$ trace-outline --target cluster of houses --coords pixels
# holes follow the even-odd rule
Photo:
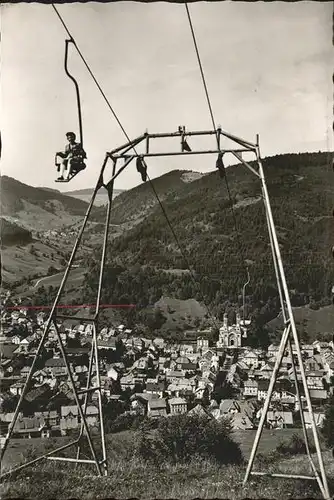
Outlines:
[[[98,334],[98,344],[102,392],[105,401],[113,402],[124,408],[124,412],[152,417],[199,413],[215,419],[230,417],[234,430],[254,429],[259,421],[279,347],[271,344],[266,351],[247,347],[246,343],[248,323],[242,321],[237,313],[235,324],[229,325],[226,315],[220,328],[218,341],[211,345],[209,341],[211,330],[187,332],[186,340],[173,344],[159,337],[152,339],[144,338],[122,325],[116,328],[103,328]],[[51,328],[24,399],[14,430],[14,436],[23,437],[65,435],[81,426],[80,413],[76,405],[66,366],[59,347],[55,330]],[[14,311],[3,310],[0,344],[0,380],[1,392],[0,433],[4,435],[12,418],[16,402],[22,393],[48,315],[42,311],[32,318],[27,309],[23,307]],[[317,425],[321,426],[324,418],[324,405],[331,393],[334,370],[334,342],[317,342],[302,346],[305,371]],[[267,417],[267,426],[274,428],[298,426],[300,409],[296,395],[296,385],[301,383],[300,369],[294,370],[290,354],[285,352]],[[92,338],[92,325],[64,322],[58,325],[65,346],[74,384],[79,391],[85,389]],[[86,410],[88,425],[98,427],[97,391],[91,394]],[[305,399],[301,397],[305,422],[309,426],[310,418]],[[292,345],[293,356],[297,355]]]

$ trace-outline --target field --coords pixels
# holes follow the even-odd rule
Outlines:
[[[42,286],[47,287],[52,286],[58,288],[64,275],[64,271],[61,272],[54,275],[43,277],[35,280],[34,285],[34,289]],[[86,271],[84,268],[77,268],[71,269],[68,281],[73,287],[75,286],[79,288],[83,284],[84,275]]]
[[[106,436],[109,462],[108,477],[97,477],[94,469],[84,466],[75,469],[75,465],[43,461],[35,467],[28,468],[11,479],[6,479],[2,485],[1,498],[36,498],[51,499],[80,498],[84,499],[111,498],[195,498],[228,498],[232,499],[257,498],[285,498],[321,498],[315,482],[307,481],[267,478],[251,478],[244,489],[242,485],[246,466],[220,466],[207,460],[203,461],[195,460],[190,465],[178,465],[150,466],[130,456],[133,444],[134,432],[127,431],[120,433]],[[275,464],[275,472],[310,474],[307,458],[303,455],[281,460]],[[265,453],[274,449],[281,439],[287,439],[296,430],[291,429],[275,432],[265,430],[259,452]],[[247,461],[255,432],[244,431],[236,434],[235,437],[240,443]],[[19,461],[22,453],[26,448],[27,442],[16,440],[7,452],[12,466],[14,455]],[[330,451],[326,451],[323,456],[331,490],[333,490],[334,466]],[[28,445],[34,447],[39,454],[46,441],[31,439]],[[61,445],[67,438],[58,438],[52,447]],[[270,470],[267,464],[262,470]]]
[[[65,192],[63,194],[79,199],[88,203],[91,201],[92,194],[93,190],[90,191],[92,192],[83,192],[79,191],[75,191]],[[108,196],[107,192],[103,190],[103,191],[97,193],[96,197],[94,201],[94,205],[97,206],[107,205],[108,201]],[[115,189],[113,194],[113,198],[116,198],[122,191],[123,190],[119,190]],[[84,190],[82,191],[86,191],[88,190]]]

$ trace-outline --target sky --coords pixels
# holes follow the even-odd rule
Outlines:
[[[332,79],[332,2],[230,2],[190,2],[189,7],[216,123],[229,132],[253,142],[259,133],[262,157],[283,153],[333,150]],[[84,145],[88,157],[87,168],[68,184],[55,184],[54,152],[62,150],[66,143],[65,132],[78,130],[75,88],[63,68],[66,33],[51,5],[19,3],[1,5],[1,33],[0,127],[2,142],[1,173],[33,186],[43,186],[67,191],[95,186],[105,153],[125,143],[126,139],[75,49],[70,46],[69,69],[79,83],[82,102]],[[106,4],[91,2],[57,5],[58,10],[130,138],[134,138],[145,132],[175,132],[183,124],[189,130],[211,130],[212,125],[184,4],[164,3],[119,2]],[[174,169],[185,169],[207,172],[215,169],[215,156],[151,158],[147,162],[151,179]],[[128,189],[140,183],[140,177],[132,163],[117,180],[115,188]],[[179,138],[174,142],[160,142],[153,147],[159,151],[179,150]],[[201,142],[191,138],[192,149],[213,148],[215,142]]]

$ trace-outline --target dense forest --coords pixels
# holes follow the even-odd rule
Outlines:
[[[2,245],[24,245],[32,241],[32,236],[31,232],[12,221],[8,220],[4,217],[0,217],[0,229],[1,239]]]
[[[259,325],[273,318],[279,311],[276,283],[259,180],[240,164],[226,169],[232,204],[229,198],[225,182],[216,171],[190,183],[180,183],[180,171],[175,171],[153,181],[168,218],[163,213],[149,182],[117,197],[113,218],[117,208],[123,223],[127,205],[132,199],[131,218],[142,217],[149,196],[149,209],[145,218],[130,230],[111,241],[108,249],[102,301],[116,304],[136,304],[137,321],[162,295],[182,299],[194,298],[209,307],[219,319],[227,308],[242,306],[242,288],[247,279],[246,263],[251,277],[247,292],[247,314],[257,318]],[[328,303],[334,278],[334,266],[331,254],[334,232],[331,155],[326,153],[308,153],[279,155],[264,159],[263,164],[277,233],[293,305]],[[83,291],[85,300],[92,299],[98,282],[99,260],[99,248],[91,257]],[[163,190],[163,177],[168,177],[167,189]],[[141,206],[141,191],[144,200]]]

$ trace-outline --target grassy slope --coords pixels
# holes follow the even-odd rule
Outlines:
[[[43,462],[33,468],[22,471],[16,478],[6,480],[2,487],[2,498],[67,498],[71,497],[89,499],[112,497],[123,498],[229,498],[233,499],[250,498],[281,498],[284,490],[284,498],[321,498],[315,483],[282,479],[250,479],[245,489],[241,488],[246,466],[236,466],[220,467],[209,461],[200,462],[196,461],[189,465],[163,466],[160,470],[135,459],[128,458],[133,444],[133,431],[108,436],[107,441],[109,464],[109,476],[105,478],[94,477],[96,471],[89,466],[81,466],[74,472],[74,465],[70,464]],[[297,456],[289,459],[283,459],[275,465],[275,472],[310,474],[306,456]],[[285,438],[294,431],[265,431],[260,452],[271,451],[278,443],[281,436]],[[247,459],[255,433],[239,432],[238,440]],[[325,464],[331,487],[333,486],[334,468],[330,452],[324,452]],[[19,460],[22,447],[17,441],[15,453]],[[61,444],[59,438],[50,449]],[[269,466],[265,466],[262,470],[269,471]]]
[[[31,187],[7,176],[1,176],[1,195],[0,202],[3,227],[19,228],[17,232],[30,231],[34,239],[32,242],[38,254],[30,253],[31,245],[28,240],[19,244],[13,244],[2,237],[2,276],[5,283],[12,283],[37,274],[41,276],[45,275],[50,266],[60,269],[62,257],[58,252],[68,253],[74,244],[75,235],[69,235],[70,227],[80,228],[88,206],[86,202],[65,195],[56,190]],[[95,207],[92,212],[93,220],[100,217],[100,211]],[[46,233],[51,230],[58,231],[57,237]],[[93,227],[95,223],[93,221],[87,225]],[[90,242],[87,236],[84,243]],[[59,235],[59,231],[63,232],[63,236]]]
[[[329,336],[330,340],[331,340],[333,334],[334,316],[334,309],[332,305],[313,310],[307,306],[303,307],[297,307],[293,308],[294,316],[299,334],[303,337],[305,332],[310,336],[309,341],[319,340],[325,336]],[[276,318],[268,323],[268,327],[273,331],[279,329],[283,329],[283,323],[281,314]]]
[[[140,219],[150,213],[157,205],[157,201],[153,190],[149,182],[147,181],[128,191],[123,192],[118,196],[113,204],[111,219],[112,223],[123,223],[130,220]],[[182,178],[186,171],[180,170],[174,170],[151,181],[158,195],[161,200],[170,199],[175,199],[179,197],[185,188],[187,184]]]
[[[88,205],[84,202],[63,194],[58,191],[52,191],[34,187],[27,185],[7,176],[1,176],[0,180],[1,198],[1,211],[2,215],[12,215],[25,209],[23,201],[26,201],[42,208],[47,211],[51,209],[52,211],[52,201],[60,202],[67,211],[73,215],[84,215]]]

